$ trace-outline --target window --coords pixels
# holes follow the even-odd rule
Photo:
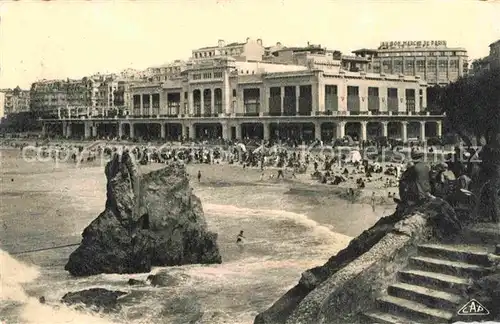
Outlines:
[[[405,64],[405,73],[409,74],[413,74],[414,66],[414,61],[406,61]]]
[[[212,78],[212,74],[210,73],[203,73],[203,79],[211,79]]]
[[[395,60],[394,63],[394,67],[393,72],[396,73],[402,73],[403,69],[402,70],[403,65],[403,61],[401,60]]]
[[[237,92],[236,89],[233,89],[232,92],[233,97],[236,97],[237,96]]]
[[[439,60],[438,65],[438,69],[441,71],[446,71],[448,66],[448,62],[445,60]]]
[[[214,78],[222,78],[223,77],[223,73],[221,72],[214,72]]]
[[[355,86],[348,86],[347,89],[347,95],[350,96],[359,96],[359,87]]]
[[[377,87],[368,87],[368,96],[371,97],[378,97],[379,95],[379,88]]]
[[[382,72],[387,73],[389,73],[392,69],[392,65],[391,61],[383,61],[383,68]]]
[[[425,61],[423,60],[420,60],[416,61],[416,72],[425,72]]]
[[[459,70],[459,60],[457,59],[453,59],[455,60],[450,60],[450,70],[456,72]]]
[[[201,78],[201,74],[193,74],[192,78],[194,79],[192,80],[200,80]]]
[[[428,62],[428,67],[429,71],[434,72],[436,71],[437,65],[437,61],[435,60],[431,60],[429,61]]]

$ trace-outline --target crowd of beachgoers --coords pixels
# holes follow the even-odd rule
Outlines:
[[[320,141],[300,142],[294,140],[272,141],[246,140],[233,142],[220,139],[200,141],[168,142],[164,140],[156,142],[135,142],[112,140],[82,141],[55,139],[28,139],[2,139],[0,146],[20,149],[24,158],[31,159],[52,160],[58,163],[66,163],[89,164],[98,161],[108,161],[114,153],[124,150],[132,152],[138,163],[142,165],[180,161],[187,164],[207,164],[211,165],[228,164],[244,168],[261,169],[261,181],[283,178],[306,180],[310,183],[328,184],[348,189],[346,194],[354,196],[357,192],[377,192],[377,196],[384,195],[388,198],[397,197],[399,179],[411,162],[412,151],[424,152],[434,170],[442,177],[453,179],[453,174],[447,164],[442,163],[445,158],[444,153],[433,148],[427,148],[421,143],[415,142],[399,147],[399,143],[368,141],[357,143],[347,138],[342,142],[326,144]]]

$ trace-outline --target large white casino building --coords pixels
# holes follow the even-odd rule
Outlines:
[[[258,50],[259,40],[257,49],[242,43],[237,58],[216,45],[213,49],[207,47],[201,58],[197,50],[193,52],[193,57],[180,74],[163,81],[144,83],[132,86],[130,90],[131,103],[126,116],[121,117],[89,116],[44,120],[44,129],[61,133],[65,136],[94,137],[163,138],[167,140],[220,138],[234,140],[249,138],[264,139],[330,140],[348,135],[363,140],[381,136],[400,139],[404,141],[441,135],[443,116],[427,113],[427,83],[419,76],[349,71],[343,69],[345,65],[335,53],[315,45],[299,48],[264,48],[256,60],[248,59]]]

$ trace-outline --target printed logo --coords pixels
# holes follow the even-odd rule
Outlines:
[[[487,309],[480,303],[476,300],[472,299],[467,303],[458,311],[458,315],[476,316],[485,315],[489,315],[490,313],[488,309]]]

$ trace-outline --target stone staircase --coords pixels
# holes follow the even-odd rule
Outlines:
[[[474,279],[479,278],[491,272],[487,268],[490,264],[487,253],[495,252],[495,244],[487,244],[426,244],[418,246],[418,252],[416,256],[410,258],[407,268],[398,273],[397,282],[389,286],[385,295],[377,299],[376,311],[363,314],[368,323],[393,323],[401,324],[412,323],[451,323],[456,317],[457,311],[468,301],[464,293]],[[496,253],[500,252],[500,247],[496,246]]]

